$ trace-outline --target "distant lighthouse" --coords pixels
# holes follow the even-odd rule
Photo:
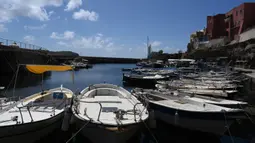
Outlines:
[[[151,44],[149,44],[149,37],[147,35],[147,48],[148,54],[147,52],[147,57],[149,60],[151,53]]]

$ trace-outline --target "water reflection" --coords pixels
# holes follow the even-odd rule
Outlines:
[[[43,87],[44,90],[53,88],[58,87],[62,84],[63,86],[72,90],[72,91],[81,90],[88,86],[92,84],[101,83],[105,83],[103,82],[114,84],[121,86],[123,86],[122,81],[122,73],[121,69],[124,68],[131,68],[136,66],[133,64],[96,64],[98,65],[94,65],[92,69],[80,69],[82,70],[71,72],[73,71],[59,72],[51,72],[51,76],[44,76]],[[34,93],[41,91],[41,75],[29,76],[19,75],[17,81],[17,88],[15,92],[20,96],[23,97],[28,96]],[[7,97],[8,96],[12,96],[12,90],[10,87],[6,92]],[[9,83],[7,82],[11,80],[12,76],[7,78],[3,81],[6,81],[6,88]],[[74,83],[72,78],[72,74],[74,74]],[[127,87],[128,91],[132,88]],[[14,86],[9,86],[12,87]]]

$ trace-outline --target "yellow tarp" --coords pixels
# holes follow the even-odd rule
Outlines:
[[[37,74],[41,74],[47,71],[63,71],[72,70],[72,67],[67,65],[63,66],[59,65],[26,65],[26,68],[31,72]]]

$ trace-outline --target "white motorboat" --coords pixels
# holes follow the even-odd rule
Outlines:
[[[193,88],[195,89],[177,89],[178,91],[191,94],[204,95],[219,97],[230,97],[238,92],[237,90],[221,90],[205,89],[197,89]]]
[[[144,94],[138,94],[143,101],[149,102],[150,109],[154,110],[154,115],[157,120],[161,120],[169,124],[181,127],[199,131],[212,133],[221,135],[228,131],[226,127],[230,127],[237,119],[241,119],[246,118],[243,109],[236,109],[224,107],[219,106],[203,102],[199,102],[182,97],[174,96],[163,96],[154,94],[146,93]]]
[[[184,83],[176,81],[177,82],[173,82],[169,84],[168,85],[169,88],[178,89],[201,89],[216,90],[235,90],[237,87],[237,85],[233,84],[200,84]]]
[[[170,87],[175,88],[190,88],[201,89],[199,88],[206,89],[233,89],[237,88],[237,85],[227,81],[219,81],[203,80],[199,81],[193,80],[181,79],[181,80],[163,81],[157,81],[157,83]]]
[[[157,90],[145,89],[136,88],[132,90],[132,93],[137,94],[135,93],[141,94],[142,92],[147,93],[158,95],[165,97],[172,96],[177,96],[187,98],[187,99],[199,102],[205,103],[212,104],[225,107],[234,108],[239,108],[243,109],[248,106],[248,103],[243,101],[231,100],[219,98],[216,98],[207,96],[203,96],[196,94],[188,94],[181,92],[180,92],[177,90],[160,90],[162,91]]]
[[[196,95],[197,96],[188,96],[189,99],[194,101],[207,103],[216,105],[230,108],[238,108],[243,109],[247,107],[248,105],[248,103],[243,101],[239,101],[233,100],[223,99],[211,97],[208,97]]]
[[[69,105],[73,94],[71,90],[64,88],[62,87],[53,89],[42,91],[27,97],[11,104],[0,110],[0,143],[11,143],[22,142],[31,143],[39,140],[43,137],[46,136],[53,131],[59,128],[62,122],[63,117],[65,108]],[[73,68],[70,66],[66,66],[32,65],[26,65],[27,69],[32,72],[38,74],[44,73],[46,71],[63,71],[70,70]]]
[[[119,143],[125,142],[137,132],[143,123],[148,117],[148,113],[146,107],[138,100],[126,90],[121,87],[115,85],[109,84],[97,84],[90,86],[81,91],[79,95],[75,98],[72,110],[77,127],[77,128],[81,129],[82,135],[88,138],[93,142],[98,143],[104,142]]]

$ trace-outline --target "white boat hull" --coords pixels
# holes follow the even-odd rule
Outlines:
[[[150,102],[150,108],[155,111],[154,112],[155,119],[157,119],[165,122],[172,125],[178,126],[184,128],[186,128],[203,132],[207,132],[215,134],[222,135],[227,131],[227,126],[230,127],[236,120],[236,118],[242,118],[244,115],[243,111],[233,112],[225,112],[227,113],[221,112],[195,112],[181,110],[168,107],[166,107],[153,103]]]
[[[63,114],[64,113],[62,113],[55,116],[46,120],[17,125],[8,126],[4,126],[0,127],[0,143],[16,143],[22,141],[20,142],[28,143],[32,143],[39,140],[43,137],[44,137],[48,135],[55,130],[60,128],[62,122]]]
[[[141,122],[136,124],[128,125],[122,128],[122,130],[118,130],[117,127],[109,127],[102,125],[90,122],[82,129],[81,134],[88,139],[93,143],[103,143],[107,142],[112,143],[125,143],[133,136],[138,132],[143,123]],[[78,130],[84,126],[88,121],[84,121],[77,118],[75,119],[76,129]]]
[[[225,122],[222,120],[204,120],[187,118],[177,117],[174,115],[168,114],[158,111],[154,111],[155,115],[155,118],[164,122],[168,124],[178,126],[183,128],[187,128],[191,130],[195,130],[203,132],[207,132],[217,134],[223,135],[226,131],[227,130]],[[233,122],[233,121],[229,122],[228,123],[229,127]]]

